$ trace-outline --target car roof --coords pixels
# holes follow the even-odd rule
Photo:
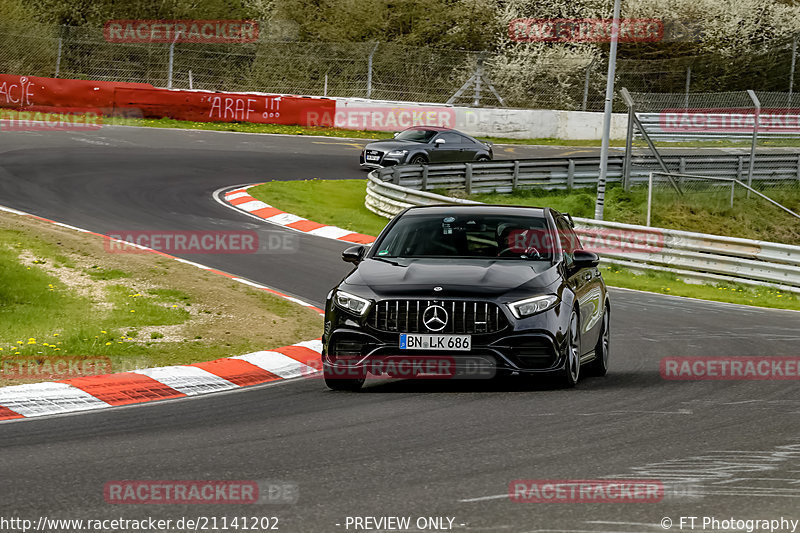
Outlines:
[[[439,205],[415,206],[408,209],[403,216],[409,216],[419,214],[447,215],[457,213],[465,216],[483,214],[496,214],[500,212],[511,215],[524,216],[531,216],[541,218],[545,218],[545,213],[549,211],[553,217],[559,214],[550,208],[544,207],[486,204],[443,204]]]
[[[444,132],[449,131],[453,131],[459,133],[461,133],[456,131],[451,128],[444,127],[438,126],[433,126],[420,125],[414,126],[408,128],[402,131],[413,130],[426,130]]]

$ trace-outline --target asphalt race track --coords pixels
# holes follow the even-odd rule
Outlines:
[[[680,516],[750,519],[800,519],[800,398],[796,381],[664,381],[659,374],[659,360],[666,356],[796,356],[800,325],[799,313],[756,309],[620,290],[612,291],[612,370],[606,378],[585,378],[574,391],[510,380],[499,382],[381,381],[356,394],[330,392],[319,379],[301,379],[229,393],[65,416],[0,424],[0,517],[103,518],[276,516],[282,532],[355,531],[345,527],[347,516],[451,517],[454,530],[497,532],[558,531],[657,532],[666,516],[678,531]],[[258,229],[282,232],[217,204],[211,194],[222,187],[273,179],[360,178],[356,155],[365,141],[114,127],[86,133],[3,132],[0,136],[0,204],[103,233],[125,230],[191,230]],[[186,256],[322,305],[326,293],[348,269],[338,257],[345,244],[294,233],[300,241],[296,254]],[[271,480],[297,483],[300,498],[296,504],[234,506],[110,505],[102,497],[105,482],[121,480]],[[509,482],[516,479],[592,479],[608,478],[662,480],[671,487],[660,503],[514,503],[507,497]],[[500,157],[546,155],[591,149],[518,147]]]

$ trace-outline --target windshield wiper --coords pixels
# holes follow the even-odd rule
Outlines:
[[[394,261],[389,260],[388,258],[375,256],[376,257],[372,257],[372,259],[381,261],[390,264],[394,266],[402,266],[401,264]]]

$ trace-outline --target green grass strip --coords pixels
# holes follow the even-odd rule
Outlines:
[[[337,226],[369,235],[377,235],[389,221],[371,212],[364,207],[366,180],[330,180],[274,181],[249,189],[249,193],[256,198],[287,212],[318,222]],[[781,309],[800,310],[800,298],[793,294],[763,287],[754,288],[747,285],[722,283],[713,286],[688,283],[681,281],[671,274],[659,272],[639,273],[615,266],[604,266],[602,272],[607,283],[612,286],[708,300]],[[564,193],[544,194],[528,198],[530,205],[546,205],[581,216],[591,216],[587,209],[593,209],[593,196],[588,193],[568,194]],[[611,188],[609,198],[621,204],[615,207],[606,205],[606,213],[624,218],[624,214],[632,214],[627,219],[639,224],[637,208],[633,202],[622,202],[617,194],[624,190]],[[524,196],[495,195],[491,197],[475,196],[497,202],[526,204]]]

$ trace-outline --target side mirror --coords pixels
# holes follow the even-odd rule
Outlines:
[[[434,142],[437,146],[445,143],[447,141],[443,140],[445,139],[439,138],[434,141]]]
[[[600,257],[595,253],[583,250],[575,250],[573,254],[574,266],[575,269],[579,269],[596,267],[599,263]]]
[[[394,132],[393,135],[394,139],[395,138],[399,135],[400,132]]]
[[[360,262],[363,258],[366,250],[364,246],[357,245],[346,249],[342,253],[342,260],[346,262],[356,264]]]

